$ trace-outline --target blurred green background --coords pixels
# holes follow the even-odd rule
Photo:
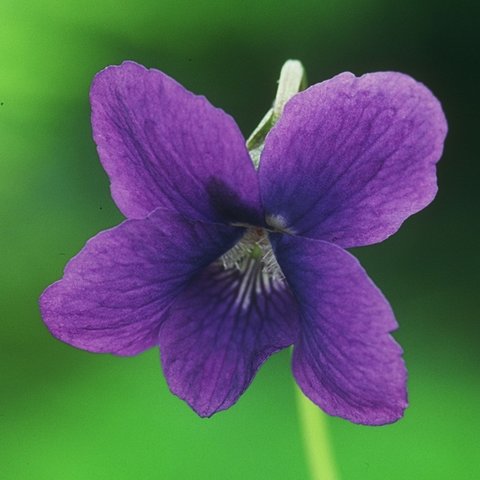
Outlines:
[[[476,143],[479,137],[478,3],[461,1],[313,0],[200,1],[132,0],[28,1],[1,0],[0,7],[0,374],[0,478],[9,480],[176,479],[263,479],[300,480],[308,478],[287,351],[273,357],[261,370],[251,387],[235,407],[208,420],[200,419],[182,402],[170,394],[160,370],[158,352],[153,350],[131,359],[97,355],[76,350],[53,339],[41,322],[36,301],[43,288],[61,276],[64,265],[94,233],[119,223],[122,218],[110,198],[107,178],[98,162],[89,124],[88,88],[94,73],[128,58],[165,71],[194,92],[203,94],[235,117],[246,136],[254,128],[274,97],[279,68],[288,57],[304,61],[311,84],[348,69],[357,74],[381,70],[402,70],[428,85],[442,102],[451,128],[439,170],[440,195],[430,207],[408,221],[398,234],[382,244],[354,252],[394,306],[401,327],[396,336],[404,348],[410,376],[410,406],[404,419],[394,425],[372,428],[357,426],[336,418],[327,419],[339,471],[344,479],[480,479],[479,276],[479,187],[480,165]]]

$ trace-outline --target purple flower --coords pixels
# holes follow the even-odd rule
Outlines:
[[[403,74],[390,72],[372,73],[358,78],[346,72],[295,95],[286,105],[282,116],[267,136],[258,171],[254,167],[235,120],[200,96],[195,96],[162,72],[128,62],[102,71],[96,76],[91,91],[93,133],[101,161],[110,178],[113,199],[127,218],[121,225],[96,235],[67,265],[63,279],[48,287],[40,299],[43,318],[54,337],[84,350],[131,356],[155,346],[160,347],[162,364],[170,389],[204,417],[233,405],[251,382],[258,368],[271,354],[293,344],[292,373],[303,392],[327,413],[373,426],[399,420],[407,404],[405,368],[401,349],[389,334],[398,326],[389,304],[353,256],[343,249],[380,242],[395,232],[407,217],[427,206],[436,194],[435,164],[440,158],[447,126],[440,104],[426,87]]]

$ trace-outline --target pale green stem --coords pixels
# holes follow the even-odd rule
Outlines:
[[[283,66],[281,71],[275,100],[272,107],[265,115],[259,124],[247,140],[246,144],[255,167],[258,168],[261,154],[267,134],[279,119],[288,100],[297,93],[307,87],[307,81],[304,66],[297,60],[288,60]]]
[[[288,100],[297,93],[306,88],[307,84],[307,80],[305,70],[301,62],[297,60],[288,60],[283,66],[281,70],[276,96],[273,107],[273,119],[274,123],[279,119]]]
[[[301,392],[301,390],[295,385],[297,403],[300,423],[305,451],[311,476],[311,480],[340,480],[337,473],[327,430],[327,416]]]

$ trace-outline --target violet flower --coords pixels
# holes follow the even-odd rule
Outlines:
[[[370,73],[358,78],[347,72],[313,86],[292,97],[266,138],[257,172],[235,120],[200,96],[195,96],[165,74],[130,62],[105,69],[96,76],[91,91],[93,133],[101,161],[110,178],[113,199],[127,218],[121,225],[96,235],[67,265],[63,279],[50,286],[41,297],[41,313],[53,336],[76,347],[94,352],[133,355],[159,345],[163,369],[170,389],[202,416],[209,416],[234,404],[251,382],[258,368],[270,355],[293,344],[292,373],[303,392],[327,413],[370,426],[399,420],[407,404],[406,373],[401,349],[389,334],[397,327],[390,305],[353,256],[344,249],[381,242],[396,231],[407,217],[427,206],[436,194],[435,164],[440,158],[447,125],[439,102],[426,87],[406,75],[392,72]]]

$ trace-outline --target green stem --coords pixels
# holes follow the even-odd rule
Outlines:
[[[326,414],[325,414],[303,394],[299,388],[295,385],[297,403],[300,422],[306,455],[312,480],[340,480],[337,473],[327,430]]]
[[[264,145],[265,139],[268,133],[279,119],[288,100],[300,91],[307,87],[307,82],[305,70],[302,64],[297,60],[288,60],[283,66],[281,70],[276,96],[272,107],[265,115],[259,124],[247,140],[246,144],[255,167],[259,167],[260,158]]]
[[[276,96],[273,106],[273,119],[274,123],[279,119],[283,111],[285,105],[290,99],[292,97],[307,87],[307,81],[305,69],[300,61],[296,60],[287,60],[281,69]]]

